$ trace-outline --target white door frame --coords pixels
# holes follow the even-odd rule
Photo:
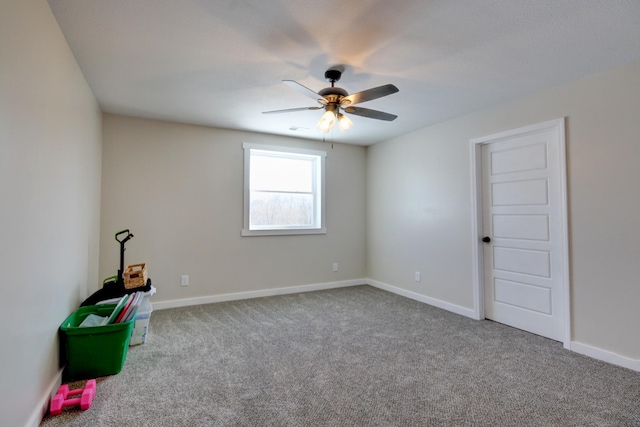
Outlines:
[[[482,211],[482,145],[503,138],[548,130],[554,130],[558,132],[559,140],[560,159],[561,193],[562,198],[561,205],[562,225],[561,240],[562,251],[561,255],[564,266],[564,272],[561,283],[564,300],[564,317],[563,321],[564,329],[563,348],[570,349],[571,336],[569,254],[566,167],[566,151],[564,117],[552,120],[479,138],[470,140],[472,192],[472,261],[475,319],[480,320],[485,319],[484,278],[484,269],[482,244]]]

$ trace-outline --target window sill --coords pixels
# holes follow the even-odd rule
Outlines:
[[[323,234],[327,234],[326,228],[322,228],[318,229],[292,229],[260,230],[254,230],[242,229],[241,236],[245,237],[260,236],[267,236],[290,235],[306,235]]]

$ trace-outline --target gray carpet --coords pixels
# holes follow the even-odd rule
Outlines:
[[[118,375],[99,379],[93,406],[88,411],[66,410],[58,417],[46,417],[42,426],[472,426],[640,426],[640,373],[600,362],[562,349],[562,344],[489,321],[476,321],[367,286],[347,288],[158,311],[152,314],[148,343],[130,349],[123,371]]]

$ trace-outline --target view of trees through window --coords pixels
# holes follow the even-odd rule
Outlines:
[[[319,160],[318,156],[293,153],[268,151],[264,150],[251,150],[249,194],[250,200],[250,227],[254,229],[278,227],[314,227],[317,222],[317,214],[318,164]]]
[[[272,226],[276,225],[297,226],[311,226],[313,223],[313,199],[311,195],[307,194],[267,193],[252,192],[250,206],[251,224],[254,226]]]

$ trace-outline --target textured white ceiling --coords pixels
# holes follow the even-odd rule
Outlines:
[[[352,93],[388,83],[396,85],[401,92],[360,105],[398,115],[395,121],[387,122],[351,116],[355,126],[344,132],[335,129],[326,139],[367,146],[429,125],[636,60],[640,60],[640,0],[220,0],[49,0],[52,9],[88,82],[105,112],[219,127],[319,139],[323,136],[315,127],[322,111],[309,111],[263,116],[262,111],[318,105],[280,82],[288,78],[317,91],[327,86],[323,71],[334,65],[345,65],[345,73],[337,85]]]

